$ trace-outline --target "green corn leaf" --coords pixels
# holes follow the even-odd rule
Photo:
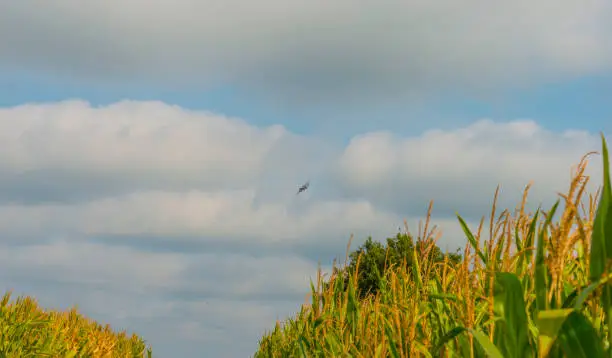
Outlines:
[[[603,188],[594,221],[592,231],[589,276],[591,282],[597,282],[604,273],[609,260],[612,256],[612,188],[610,182],[609,157],[605,139],[602,133],[603,174]],[[602,290],[601,301],[605,315],[606,322],[608,326],[608,341],[610,341],[610,335],[612,331],[612,289],[609,284],[604,284]]]
[[[457,214],[458,219],[463,230],[468,240],[478,255],[481,259],[484,265],[487,266],[487,260],[485,256],[481,251],[478,245],[477,241],[464,220]]]
[[[490,341],[488,337],[481,332],[480,331],[476,331],[472,329],[467,329],[476,339],[476,340],[485,352],[488,358],[505,358],[497,347]]]
[[[538,208],[535,213],[530,225],[526,238],[525,248],[529,248],[533,246],[535,236],[536,236],[537,225],[540,213],[540,208]],[[533,256],[533,250],[529,250],[525,253],[526,257],[526,261],[530,263]]]
[[[517,276],[512,273],[502,272],[498,272],[495,277],[494,296],[495,315],[502,318],[496,324],[495,334],[496,344],[505,357],[523,358],[533,356],[529,338],[529,330],[528,321],[524,299],[522,286]]]
[[[389,347],[393,358],[400,358],[400,355],[397,349],[395,340],[393,338],[393,334],[390,326],[386,321],[385,324],[385,333],[387,337],[387,339],[389,343]]]
[[[423,283],[420,271],[420,268],[417,255],[416,249],[416,245],[415,245],[412,250],[412,268],[416,283],[419,290],[422,290],[423,286]]]
[[[599,280],[602,274],[604,273],[608,258],[612,257],[610,250],[612,250],[612,196],[610,180],[608,152],[605,140],[602,134],[602,149],[604,173],[603,182],[603,188],[593,224],[592,235],[592,240],[590,258],[590,278],[592,282]]]
[[[516,220],[515,226],[514,229],[514,236],[516,248],[519,252],[523,250],[522,241],[520,238],[519,233],[520,230],[519,229],[520,220]]]
[[[308,345],[307,340],[302,334],[299,339],[299,345],[301,356],[302,358],[306,358],[308,357],[306,348]]]
[[[444,335],[442,337],[438,343],[437,343],[432,352],[432,355],[440,355],[440,352],[447,343],[452,340],[458,336],[462,333],[467,331],[468,330],[464,327],[455,327],[448,332]]]
[[[582,290],[578,296],[575,303],[574,308],[576,310],[580,310],[588,297],[595,291],[602,286],[608,284],[609,281],[612,280],[612,274],[611,272],[597,281],[591,284]]]
[[[600,338],[590,322],[582,313],[572,310],[567,316],[560,328],[554,341],[547,357],[553,358],[560,357],[585,358],[601,358],[605,357],[605,351]]]
[[[539,311],[537,316],[536,323],[539,333],[539,352],[541,357],[544,357],[557,337],[558,333],[566,318],[573,310],[571,309],[556,309],[552,310]]]
[[[545,246],[545,235],[560,202],[558,199],[549,212],[544,224],[540,231],[538,236],[537,249],[535,264],[535,274],[536,306],[539,311],[545,310],[549,308],[549,304],[547,298],[548,286],[547,282],[548,274],[544,256]]]

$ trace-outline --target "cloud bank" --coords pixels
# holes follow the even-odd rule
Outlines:
[[[74,0],[17,2],[2,0],[0,4],[0,65],[15,69],[25,68],[80,81],[92,81],[110,84],[162,84],[168,88],[196,87],[235,86],[283,103],[319,103],[384,100],[403,95],[415,96],[438,91],[485,92],[505,86],[518,86],[567,79],[610,71],[612,61],[611,26],[612,5],[606,0],[517,1],[500,3],[472,0],[458,4],[452,1],[337,1],[333,2],[292,0],[288,1],[264,0],[253,3],[231,0],[148,2],[139,0],[121,1],[90,1],[86,4]]]
[[[39,297],[44,306],[64,308],[76,302],[86,315],[139,333],[149,340],[160,356],[201,354],[203,349],[209,356],[243,356],[253,353],[263,330],[296,311],[308,290],[308,279],[316,274],[318,260],[327,269],[334,257],[342,258],[350,233],[356,234],[355,246],[369,235],[379,239],[395,234],[405,218],[413,229],[425,214],[429,200],[434,200],[434,222],[445,232],[440,244],[452,250],[464,242],[454,214],[457,210],[472,226],[489,211],[496,185],[502,184],[500,207],[512,208],[519,202],[525,185],[533,179],[534,187],[529,205],[551,204],[556,191],[566,191],[571,168],[588,151],[600,149],[598,134],[578,131],[551,132],[531,120],[497,121],[481,119],[466,127],[448,131],[434,130],[406,138],[390,132],[375,132],[358,135],[345,145],[291,133],[282,126],[256,127],[238,119],[202,111],[192,111],[158,102],[125,101],[97,108],[79,100],[45,104],[27,104],[0,110],[0,264],[3,288]],[[600,156],[590,165],[594,186],[599,182]],[[296,189],[308,178],[313,183],[304,195],[296,195]]]

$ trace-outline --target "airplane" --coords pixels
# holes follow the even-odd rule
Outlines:
[[[307,182],[300,187],[299,188],[297,193],[295,194],[297,195],[307,190],[310,184],[308,180]]]

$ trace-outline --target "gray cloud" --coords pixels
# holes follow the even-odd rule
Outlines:
[[[525,120],[499,124],[489,120],[481,120],[465,128],[453,131],[432,130],[418,137],[400,138],[388,132],[371,133],[355,137],[347,147],[340,160],[342,182],[346,184],[343,188],[350,196],[360,193],[379,206],[410,215],[417,215],[422,209],[415,205],[415,201],[420,205],[428,199],[437,203],[437,212],[444,216],[451,215],[457,211],[470,218],[476,218],[486,212],[492,201],[496,186],[500,185],[500,207],[511,207],[517,204],[527,184],[533,180],[528,206],[534,209],[541,203],[546,207],[556,200],[555,192],[565,193],[568,188],[571,170],[586,153],[600,148],[599,136],[585,132],[568,130],[562,133],[551,132],[539,126],[533,121]],[[601,182],[601,157],[594,156],[586,172],[593,177],[589,187],[593,192]]]
[[[136,82],[178,87],[229,84],[248,89],[278,103],[335,103],[368,98],[370,102],[408,95],[419,95],[441,90],[488,91],[502,84],[514,86],[609,71],[612,55],[610,15],[612,7],[607,0],[519,1],[496,3],[477,0],[465,1],[459,5],[452,1],[430,2],[362,1],[358,2],[288,1],[265,0],[254,3],[224,0],[156,2],[132,1],[90,1],[86,5],[76,0],[18,2],[2,0],[0,7],[0,62],[10,68],[26,68],[70,76],[78,81],[131,84]]]
[[[185,357],[199,353],[225,356],[234,350],[234,357],[254,352],[259,335],[279,318],[292,314],[303,300],[308,288],[308,280],[316,270],[316,263],[294,256],[253,259],[246,255],[187,254],[161,253],[153,254],[119,246],[94,245],[74,240],[65,240],[25,247],[2,247],[0,269],[5,289],[14,289],[16,294],[34,294],[45,307],[65,309],[74,303],[90,317],[111,323],[116,329],[125,329],[138,332],[156,346],[156,356],[169,357],[172,352],[183,352]],[[222,343],[231,341],[231,336],[239,339],[230,347]],[[184,343],[192,350],[181,348]],[[196,342],[201,346],[194,350]]]
[[[260,129],[248,125],[243,121],[201,112],[194,113],[156,102],[139,103],[126,101],[99,109],[91,108],[86,102],[69,101],[54,105],[27,105],[0,110],[0,137],[5,149],[0,155],[0,200],[30,202],[34,200],[75,202],[94,199],[98,196],[128,194],[135,186],[140,190],[174,189],[185,190],[190,188],[209,189],[239,189],[252,184],[265,175],[276,185],[289,176],[295,180],[303,180],[300,174],[312,173],[314,157],[319,155],[325,147],[320,141],[301,138],[287,132],[281,125]]]
[[[343,259],[350,233],[356,234],[353,248],[369,235],[379,239],[395,234],[405,217],[414,233],[430,199],[435,199],[433,222],[444,232],[439,245],[452,250],[465,242],[453,212],[459,211],[474,229],[481,215],[488,214],[495,185],[502,184],[502,208],[516,205],[528,180],[535,180],[536,192],[531,204],[551,201],[568,183],[570,167],[587,151],[599,149],[599,138],[590,132],[550,132],[531,121],[496,122],[484,120],[454,131],[430,131],[419,136],[401,137],[388,133],[364,133],[344,146],[290,133],[280,126],[257,128],[242,121],[204,112],[193,112],[160,103],[123,102],[95,109],[83,102],[73,101],[51,104],[0,109],[0,140],[5,148],[0,153],[0,275],[5,289],[37,296],[44,306],[64,308],[76,302],[86,315],[144,335],[162,357],[176,355],[244,356],[253,353],[264,329],[271,329],[276,319],[282,319],[298,310],[308,289],[308,279],[316,274],[317,260],[328,270],[333,258]],[[296,189],[306,179],[313,180],[310,189],[297,197]],[[599,179],[600,156],[590,165],[596,185]]]

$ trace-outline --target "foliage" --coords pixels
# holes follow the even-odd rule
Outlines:
[[[358,271],[358,277],[356,289],[359,299],[363,299],[369,295],[376,295],[380,288],[380,281],[388,269],[400,269],[401,268],[405,270],[412,266],[412,252],[415,248],[414,239],[409,233],[398,233],[395,237],[387,238],[386,245],[369,237],[359,248],[348,255],[349,259],[348,266],[337,272],[347,277]],[[428,254],[428,259],[436,263],[443,262],[447,256],[451,263],[457,264],[462,261],[460,253],[451,253],[445,254],[435,243]],[[419,241],[416,246],[417,251],[425,250],[428,247]]]
[[[602,151],[604,171],[603,190],[593,195],[585,196],[587,155],[582,159],[573,176],[566,194],[548,211],[524,212],[529,186],[525,190],[521,205],[513,212],[505,210],[496,216],[496,193],[489,222],[488,239],[483,233],[484,218],[473,232],[459,215],[458,220],[467,240],[460,264],[452,263],[448,257],[437,263],[428,255],[436,244],[426,235],[416,241],[415,248],[409,249],[412,260],[409,265],[383,272],[378,293],[360,300],[356,292],[359,279],[359,264],[345,276],[342,269],[335,270],[324,286],[320,269],[315,283],[311,283],[311,301],[303,306],[298,314],[262,337],[255,357],[485,357],[611,357],[612,297],[610,265],[612,256],[612,195],[607,147],[602,134]]]
[[[0,302],[0,357],[138,357],[151,356],[151,350],[145,346],[145,342],[139,337],[135,335],[128,337],[125,332],[114,333],[108,325],[104,327],[78,314],[75,308],[65,312],[46,311],[39,307],[35,300],[29,297],[20,297],[10,303],[11,292],[7,292]]]

